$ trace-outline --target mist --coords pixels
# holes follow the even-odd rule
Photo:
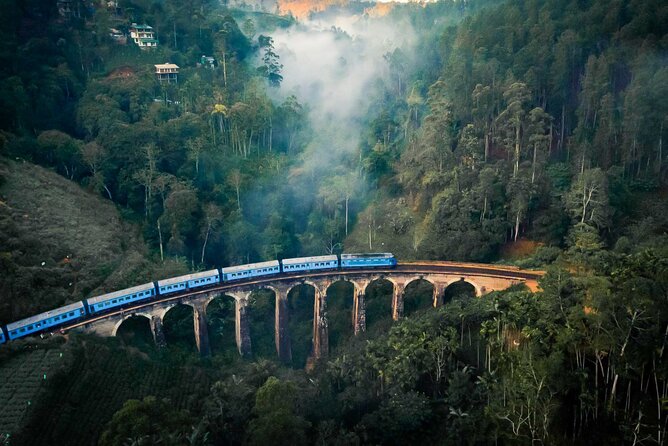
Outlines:
[[[409,55],[416,42],[416,33],[407,21],[400,22],[359,16],[336,15],[302,22],[288,29],[278,31],[272,34],[275,49],[283,66],[283,81],[280,88],[273,93],[277,102],[281,102],[291,94],[309,108],[309,117],[314,137],[306,149],[303,168],[308,171],[318,172],[324,169],[341,169],[343,161],[358,153],[363,124],[374,99],[375,84],[387,81],[388,65],[383,56],[399,48]]]

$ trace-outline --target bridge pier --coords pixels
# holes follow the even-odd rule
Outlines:
[[[288,363],[292,361],[291,349],[288,326],[289,317],[288,310],[288,289],[284,287],[277,287],[275,290],[275,296],[276,300],[275,305],[275,338],[277,355],[280,361]]]
[[[392,319],[396,321],[403,317],[404,304],[405,290],[406,282],[396,281],[393,284],[392,312]]]
[[[326,296],[325,292],[321,291],[320,287],[313,285],[315,290],[314,308],[313,327],[313,358],[316,360],[328,355],[329,348],[328,337],[328,323],[326,313]]]
[[[240,297],[235,296],[235,333],[237,346],[239,354],[243,357],[250,357],[252,353],[249,323],[249,302],[250,292],[246,292]]]
[[[447,284],[442,282],[434,282],[433,287],[434,287],[433,292],[433,307],[436,308],[443,305],[444,301],[444,295]]]
[[[163,321],[161,316],[157,315],[151,315],[150,322],[151,330],[154,340],[156,346],[160,349],[166,347],[166,341],[163,328]]]
[[[211,352],[208,334],[208,329],[206,317],[206,308],[203,302],[199,301],[190,304],[193,308],[195,339],[197,348],[201,356],[210,356]]]
[[[360,288],[355,284],[353,300],[353,310],[352,317],[353,331],[355,336],[366,331],[366,311],[365,292],[366,286]]]

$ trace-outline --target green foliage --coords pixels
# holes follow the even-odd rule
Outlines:
[[[99,444],[105,446],[125,445],[128,441],[134,444],[143,443],[181,444],[180,439],[188,428],[191,420],[184,413],[175,410],[169,400],[159,400],[149,395],[142,400],[127,400],[121,409],[116,412],[100,438]]]
[[[310,424],[295,413],[295,386],[289,382],[283,382],[272,376],[265,383],[256,393],[256,399],[254,410],[258,417],[250,422],[248,432],[249,438],[248,445],[264,445],[270,443],[304,445],[308,444],[307,433]]]

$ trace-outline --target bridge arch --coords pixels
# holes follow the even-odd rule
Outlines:
[[[420,310],[433,307],[434,297],[437,291],[437,286],[433,281],[428,279],[423,276],[419,276],[410,279],[407,281],[403,291],[403,316],[408,316]]]
[[[203,308],[206,315],[207,331],[210,346],[213,353],[222,355],[226,359],[233,360],[237,353],[237,348],[235,340],[235,306],[238,298],[228,293],[221,293],[206,299],[203,303]]]
[[[263,284],[260,286],[248,291],[247,297],[248,311],[247,327],[254,357],[259,357],[271,359],[276,359],[277,343],[277,301],[280,297],[280,291],[275,287],[268,284]]]
[[[316,302],[321,298],[320,287],[315,283],[309,280],[305,280],[290,287],[287,292],[287,302],[288,310],[287,327],[290,341],[290,348],[292,360],[292,364],[296,367],[301,368],[305,366],[313,351],[314,344],[313,340],[315,327],[315,322]]]
[[[408,278],[405,282],[405,286],[407,287],[412,283],[416,282],[417,281],[424,281],[430,283],[434,288],[435,286],[435,282],[427,276],[425,275],[418,275]]]
[[[136,317],[141,318],[145,318],[148,322],[150,328],[150,324],[152,317],[151,313],[139,312],[128,313],[123,315],[114,325],[111,335],[116,337],[120,328],[125,322],[132,318]]]
[[[326,303],[326,307],[328,334],[328,347],[335,348],[344,340],[354,335],[355,331],[354,327],[356,322],[355,320],[354,307],[357,294],[361,288],[359,284],[354,281],[341,276],[336,278],[333,282],[327,284],[324,295]]]
[[[475,282],[462,277],[454,280],[448,281],[443,291],[443,296],[441,296],[442,303],[446,304],[458,295],[468,295],[471,297],[478,297],[482,295],[481,289]]]
[[[322,292],[321,285],[314,281],[307,279],[303,279],[296,283],[292,284],[288,289],[287,293],[289,296],[291,292],[296,288],[304,286],[308,286],[313,288],[316,294]]]
[[[395,290],[399,290],[402,285],[398,281],[391,277],[381,275],[372,277],[364,289],[366,309],[365,319],[366,325],[369,328],[384,320],[391,320],[393,313],[393,297]]]
[[[181,302],[173,304],[166,308],[162,317],[163,329],[167,345],[172,345],[179,344],[186,345],[193,348],[197,348],[197,336],[194,318],[196,309],[193,304],[186,302]]]

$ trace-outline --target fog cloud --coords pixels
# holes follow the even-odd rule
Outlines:
[[[359,146],[359,139],[362,131],[361,123],[374,99],[372,93],[374,83],[385,78],[389,69],[383,56],[399,47],[408,55],[416,40],[415,32],[407,22],[399,23],[385,19],[373,19],[369,17],[341,15],[302,22],[290,28],[272,33],[275,49],[283,66],[282,74],[284,79],[275,99],[279,102],[290,95],[295,95],[301,103],[308,105],[310,111],[309,115],[314,133],[314,139],[307,149],[304,167],[316,170],[335,167],[346,155],[355,154]]]

